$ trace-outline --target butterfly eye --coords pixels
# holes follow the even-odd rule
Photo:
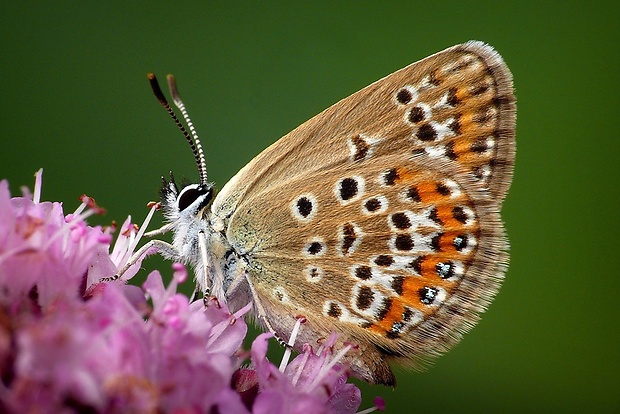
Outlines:
[[[211,186],[207,186],[197,185],[193,184],[185,187],[179,195],[177,199],[177,203],[179,211],[183,211],[193,204],[199,199],[200,203],[197,207],[196,211],[200,210],[211,202],[213,195],[213,189]]]

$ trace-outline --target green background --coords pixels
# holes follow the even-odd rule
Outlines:
[[[103,223],[132,214],[139,223],[146,213],[145,202],[156,198],[160,176],[173,169],[178,177],[197,178],[192,158],[180,134],[153,98],[145,73],[174,73],[194,121],[206,145],[210,179],[221,185],[263,148],[326,107],[402,66],[452,45],[474,38],[488,42],[501,53],[514,74],[518,105],[516,172],[503,212],[511,243],[511,264],[504,287],[478,326],[454,349],[423,374],[399,372],[397,389],[363,386],[366,408],[376,394],[385,397],[389,412],[620,412],[619,210],[619,76],[620,12],[617,2],[376,2],[216,3],[130,2],[122,5],[73,2],[2,2],[0,10],[0,120],[1,126],[0,177],[8,178],[15,195],[22,184],[32,186],[34,170],[45,167],[43,198],[65,201],[66,212],[76,208],[78,195],[86,192],[108,209],[108,215],[93,221]],[[149,258],[148,266],[169,267]]]

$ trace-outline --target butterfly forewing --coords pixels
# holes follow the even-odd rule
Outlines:
[[[481,42],[473,41],[444,50],[395,72],[344,99],[306,122],[269,147],[256,157],[226,184],[215,201],[213,210],[228,212],[249,192],[259,193],[273,183],[351,159],[373,154],[375,138],[390,138],[383,146],[385,151],[414,152],[424,149],[430,157],[442,157],[473,172],[499,202],[504,198],[511,180],[514,161],[516,109],[511,74],[496,50]]]
[[[341,332],[341,340],[358,343],[362,350],[351,362],[354,372],[370,381],[393,385],[395,379],[385,360],[396,357],[417,366],[455,344],[463,332],[472,326],[499,288],[507,262],[507,244],[498,211],[511,179],[514,152],[514,128],[515,110],[510,73],[495,50],[475,41],[443,51],[394,73],[329,108],[278,141],[247,165],[219,194],[212,209],[229,220],[226,235],[232,247],[245,255],[250,282],[275,332],[286,339],[298,314],[309,319],[297,344],[324,338],[333,330]]]

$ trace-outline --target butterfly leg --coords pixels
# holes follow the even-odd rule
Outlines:
[[[173,258],[178,256],[176,249],[169,243],[159,240],[151,240],[134,253],[130,259],[127,262],[114,276],[103,278],[99,281],[106,282],[116,280],[120,278],[128,269],[139,261],[150,249],[155,248],[163,257]]]
[[[198,242],[200,251],[201,259],[201,263],[203,264],[204,278],[202,286],[203,290],[203,297],[206,298],[211,295],[211,288],[209,282],[209,274],[210,262],[207,249],[207,243],[206,236],[203,230],[198,233]]]
[[[155,236],[164,234],[174,229],[174,223],[169,223],[159,228],[145,233],[143,237],[153,237]]]
[[[278,342],[283,345],[286,345],[286,342],[281,339],[276,331],[267,318],[267,314],[255,289],[250,279],[249,274],[245,271],[245,278],[249,287],[254,301],[254,305],[257,321],[259,321],[268,331],[272,333]]]

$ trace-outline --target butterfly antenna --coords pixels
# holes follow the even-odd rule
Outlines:
[[[176,115],[164,95],[160,87],[156,77],[153,73],[149,73],[148,78],[152,89],[156,97],[160,103],[168,113],[184,136],[191,148],[199,171],[200,179],[200,184],[207,184],[207,174],[206,163],[201,144],[183,103],[180,98],[172,75],[168,75],[169,88],[175,104],[181,111],[191,132],[190,134]]]
[[[175,79],[173,75],[169,74],[167,78],[169,88],[173,101],[183,116],[190,131],[194,144],[192,148],[199,172],[201,181],[199,182],[202,184],[207,184],[207,171],[205,158],[200,140],[196,131],[178,92]]]

